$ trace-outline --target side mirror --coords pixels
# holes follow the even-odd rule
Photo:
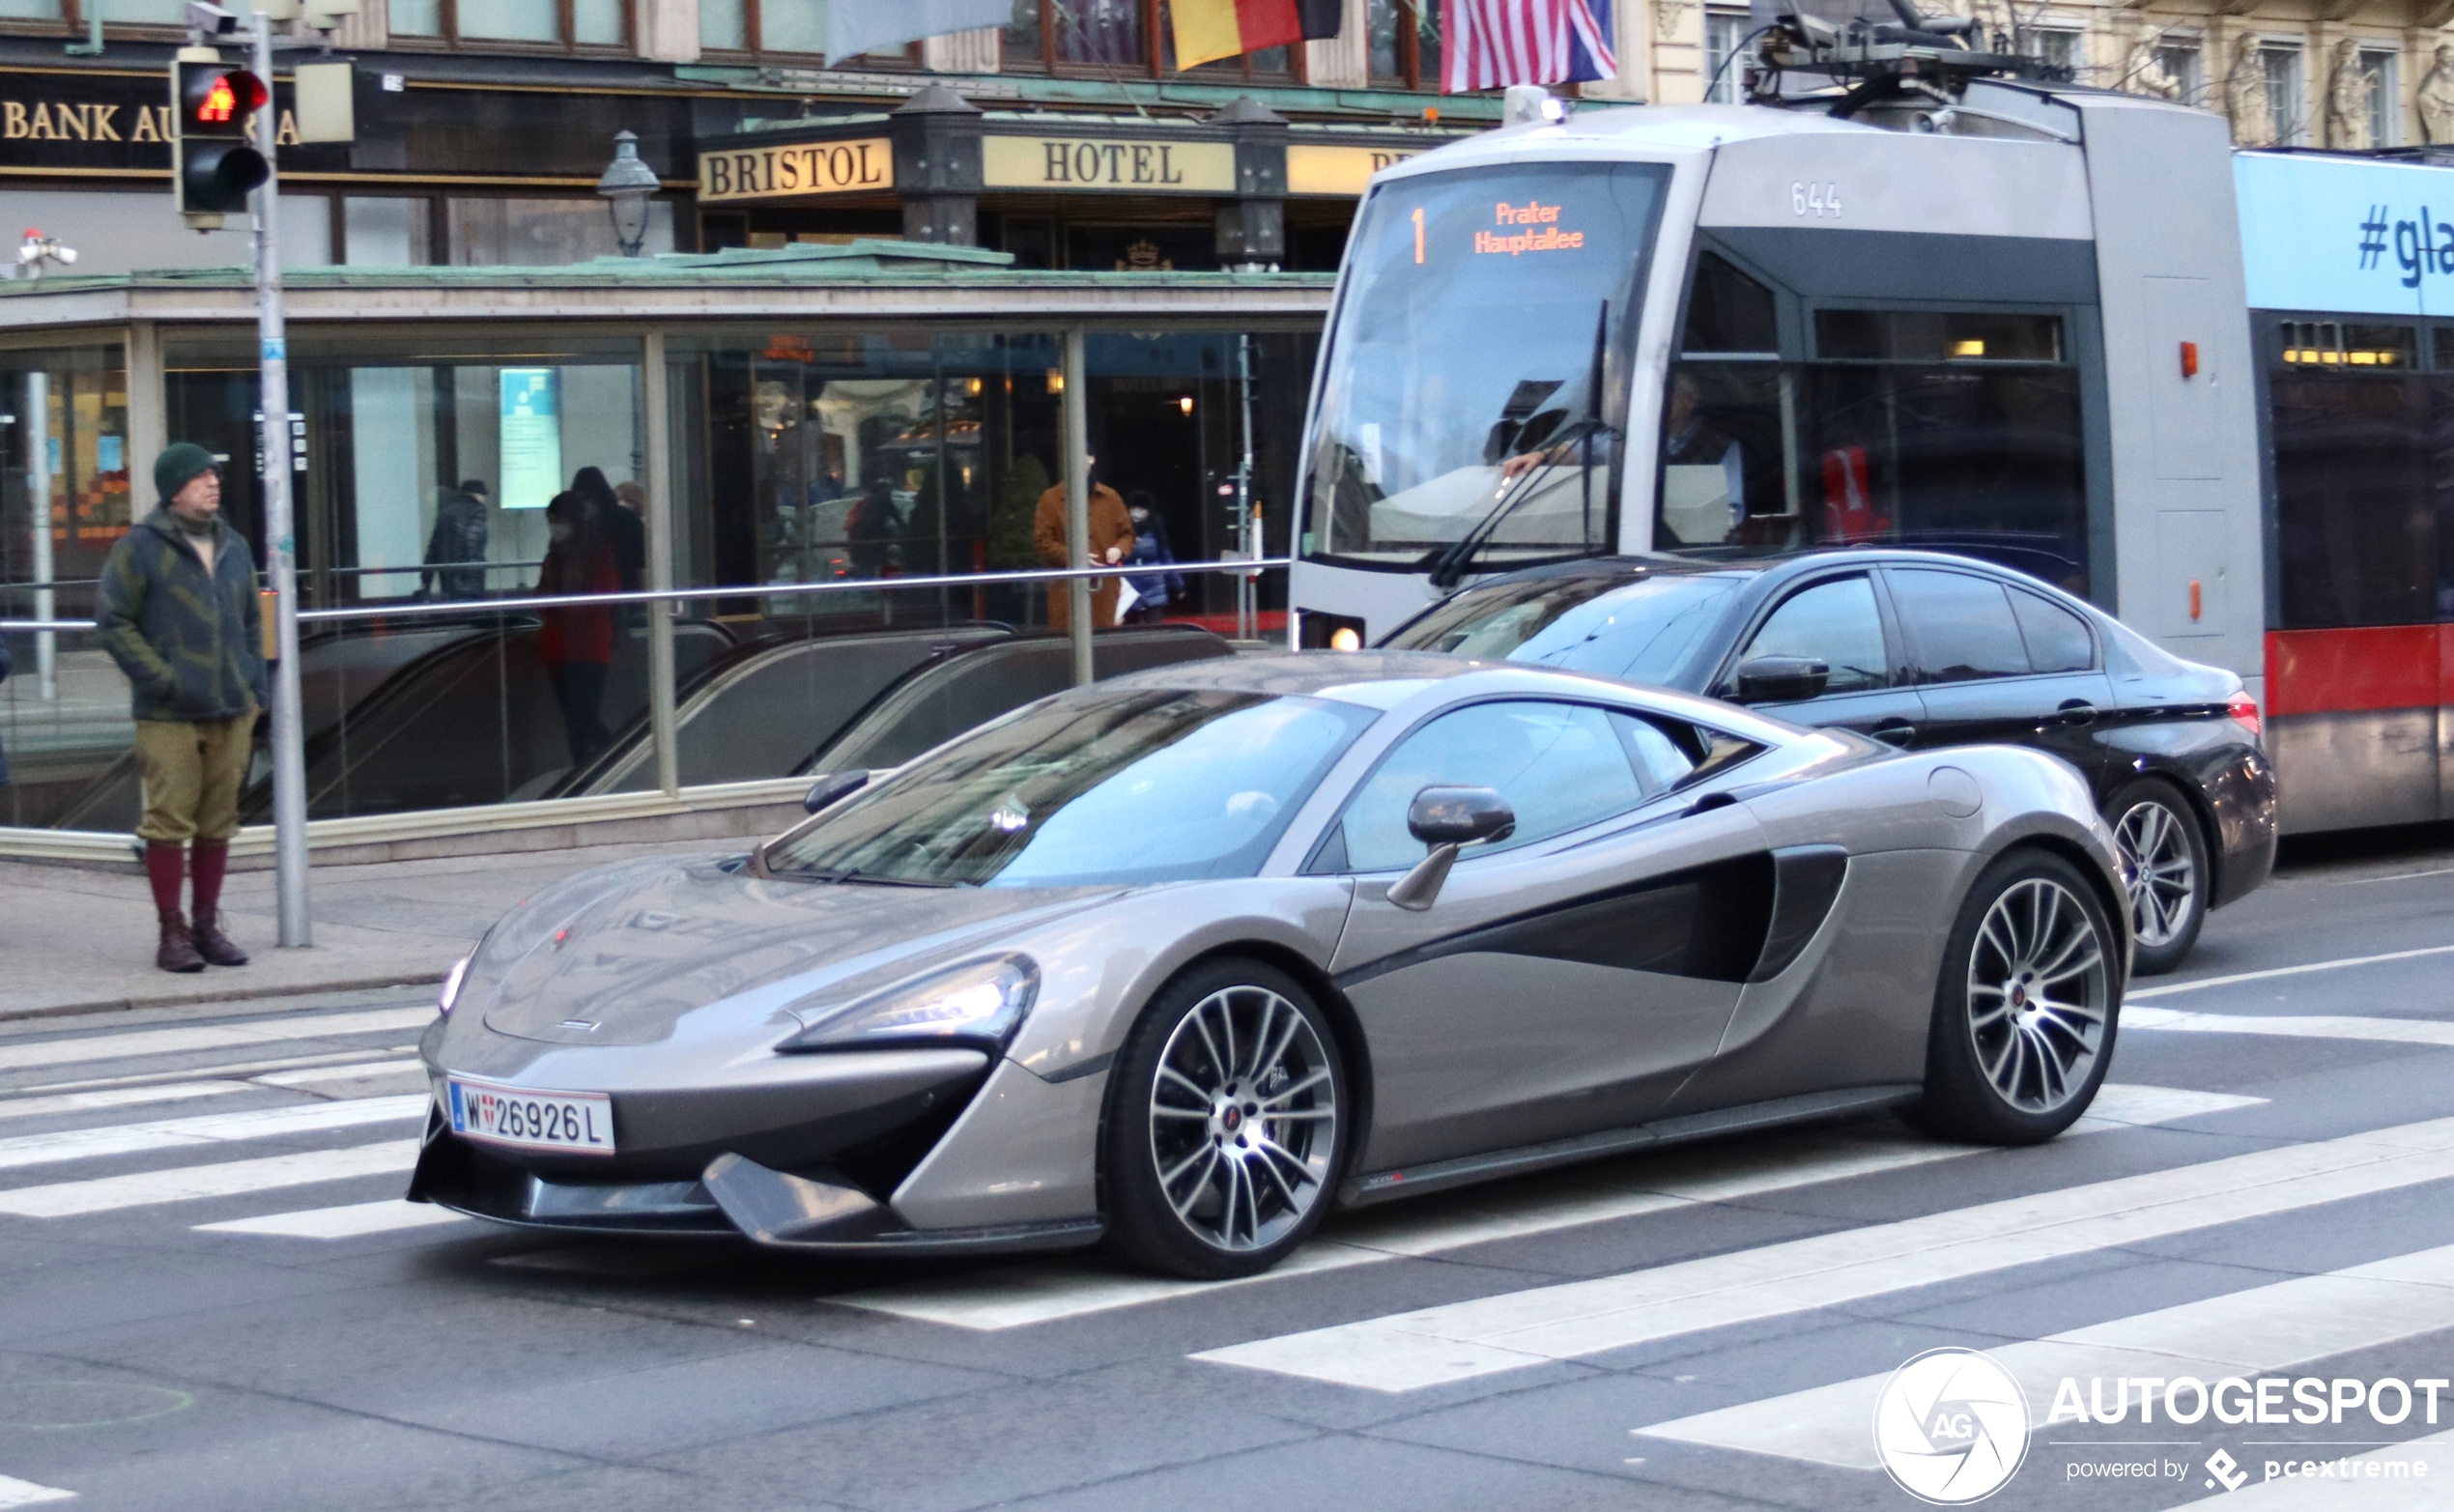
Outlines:
[[[868,770],[855,768],[842,772],[819,775],[803,799],[804,812],[815,813],[867,785],[871,775]]]
[[[1458,845],[1503,839],[1515,829],[1516,817],[1508,801],[1495,789],[1477,786],[1431,785],[1419,790],[1409,807],[1408,823],[1412,837],[1429,845]]]
[[[1513,809],[1502,795],[1489,787],[1434,785],[1420,789],[1410,806],[1408,820],[1411,835],[1432,847],[1427,857],[1388,889],[1387,899],[1393,905],[1412,912],[1427,909],[1435,902],[1463,844],[1506,839],[1517,823]]]
[[[1819,697],[1826,691],[1830,676],[1830,666],[1821,659],[1794,656],[1762,656],[1746,661],[1737,670],[1737,701],[1748,704],[1795,702]]]

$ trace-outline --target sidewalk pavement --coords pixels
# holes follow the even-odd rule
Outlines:
[[[0,861],[0,1020],[434,982],[508,908],[549,883],[588,868],[645,855],[698,852],[749,842],[701,840],[557,849],[529,853],[317,867],[309,876],[313,948],[279,950],[273,870],[233,872],[222,900],[228,933],[253,956],[250,966],[185,975],[163,973],[152,965],[158,933],[144,875]]]

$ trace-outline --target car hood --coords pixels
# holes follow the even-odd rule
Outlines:
[[[666,1041],[694,1016],[790,1031],[801,1023],[800,1006],[829,1007],[1046,920],[1090,906],[1122,889],[923,888],[774,879],[755,875],[736,858],[705,857],[619,867],[583,875],[522,905],[488,936],[471,964],[463,996],[481,1002],[485,1025],[498,1033],[551,1043],[634,1046]]]

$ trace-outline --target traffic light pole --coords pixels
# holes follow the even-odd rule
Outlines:
[[[273,593],[276,660],[271,670],[271,746],[278,940],[282,948],[312,945],[308,899],[308,858],[302,741],[293,492],[294,449],[290,434],[286,339],[279,269],[277,168],[256,191],[254,214],[261,376],[260,453],[269,576]],[[261,8],[251,14],[253,69],[269,94],[273,76],[273,51],[270,18]],[[255,115],[258,149],[268,165],[275,164],[278,111],[270,98]]]

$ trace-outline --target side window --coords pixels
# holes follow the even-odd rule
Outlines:
[[[1885,688],[1890,680],[1880,616],[1869,579],[1860,575],[1821,582],[1797,592],[1783,602],[1753,637],[1741,657],[1742,662],[1761,656],[1796,656],[1821,659],[1830,666],[1829,695]]]
[[[1585,704],[1527,700],[1476,704],[1442,716],[1404,739],[1352,799],[1341,820],[1349,870],[1370,871],[1411,867],[1427,853],[1407,828],[1407,812],[1416,792],[1431,785],[1462,785],[1494,787],[1510,801],[1519,820],[1509,845],[1546,839],[1634,808],[1644,798],[1621,737],[1605,712]]]
[[[2013,587],[2010,595],[2033,670],[2040,673],[2089,670],[2095,664],[2094,641],[2087,623],[2080,615],[2033,592]]]
[[[1698,741],[1691,727],[1683,743],[1648,719],[1614,711],[1610,718],[1637,773],[1644,796],[1648,798],[1676,786],[1696,770],[1698,764],[1698,754],[1689,748]]]
[[[1903,618],[1918,665],[1927,681],[1944,683],[2028,674],[2031,663],[2005,588],[1992,580],[1962,573],[1926,569],[1894,569],[1890,575],[1896,603]]]

